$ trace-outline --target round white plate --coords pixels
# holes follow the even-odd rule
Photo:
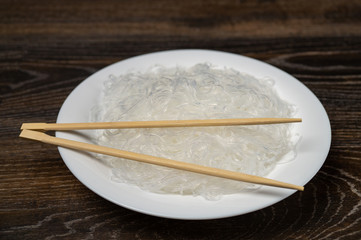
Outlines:
[[[200,50],[175,50],[148,54],[131,58],[111,65],[97,72],[89,77],[73,90],[64,103],[59,113],[57,123],[88,122],[90,108],[94,106],[101,92],[103,82],[112,74],[116,76],[134,70],[145,70],[157,64],[169,67],[179,66],[190,67],[198,63],[208,62],[219,67],[228,67],[260,78],[267,77],[275,80],[275,86],[280,96],[289,102],[296,105],[299,110],[297,116],[302,118],[303,122],[297,125],[297,131],[301,133],[302,137],[297,149],[297,158],[291,162],[280,164],[266,177],[299,185],[305,185],[319,171],[327,156],[331,141],[331,130],[327,113],[318,99],[311,91],[295,78],[284,72],[268,64],[246,57],[234,54],[216,51]],[[109,167],[101,163],[87,153],[60,148],[58,149],[65,163],[73,174],[87,187],[104,198],[114,203],[129,209],[156,216],[178,219],[213,219],[233,216],[247,213],[264,208],[282,200],[296,191],[292,190],[264,186],[252,191],[243,191],[238,194],[226,195],[217,201],[208,201],[200,197],[158,194],[146,192],[134,186],[114,182],[110,180],[111,175]],[[86,131],[70,132],[57,132],[55,136],[85,142],[90,142],[89,137],[92,133],[91,129]],[[308,191],[307,186],[304,191]]]

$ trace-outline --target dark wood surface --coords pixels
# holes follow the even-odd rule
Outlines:
[[[361,59],[361,1],[278,1],[266,0],[250,1],[95,1],[16,1],[2,0],[0,4],[0,148],[0,239],[361,239]],[[123,208],[102,199],[79,182],[65,166],[55,147],[18,138],[21,122],[54,122],[65,98],[79,83],[95,71],[114,62],[141,54],[163,50],[193,48],[220,50],[245,55],[267,62],[295,76],[314,92],[327,110],[332,125],[332,145],[328,158],[320,171],[306,186],[306,191],[297,193],[273,206],[248,214],[224,219],[201,221],[186,221],[165,219],[146,215]]]

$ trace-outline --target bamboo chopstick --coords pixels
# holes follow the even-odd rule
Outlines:
[[[221,126],[244,125],[272,124],[300,122],[303,120],[300,118],[244,118],[242,119],[218,119],[196,120],[176,120],[154,121],[134,121],[112,122],[104,122],[82,123],[23,123],[20,129],[43,130],[67,130],[90,129],[109,129],[132,128],[147,128],[170,127],[182,127]]]
[[[134,160],[146,163],[183,170],[202,174],[229,179],[246,182],[257,184],[284,188],[295,189],[300,191],[304,191],[304,187],[256,176],[226,170],[203,166],[195,164],[183,162],[147,155],[101,146],[65,139],[51,136],[41,132],[26,129],[21,131],[20,137],[39,141],[67,148],[98,153],[112,156]]]

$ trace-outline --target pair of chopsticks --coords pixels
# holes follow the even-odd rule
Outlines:
[[[249,119],[220,119],[198,120],[177,120],[159,121],[107,122],[85,123],[24,123],[21,127],[22,132],[19,137],[30,139],[71,149],[93,152],[137,161],[182,170],[223,178],[246,182],[263,185],[300,190],[303,191],[304,187],[257,176],[226,170],[203,166],[195,164],[172,160],[164,158],[131,152],[97,145],[70,140],[51,136],[40,131],[55,130],[59,130],[63,131],[68,130],[91,129],[107,129],[130,128],[150,128],[173,127],[194,127],[217,126],[251,125],[268,124],[275,124],[301,122],[301,118],[251,118]]]

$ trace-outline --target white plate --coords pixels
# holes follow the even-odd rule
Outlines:
[[[284,72],[268,64],[246,57],[229,53],[204,50],[176,50],[148,54],[131,58],[111,65],[93,74],[72,91],[64,103],[59,113],[57,123],[76,122],[87,122],[90,110],[97,100],[101,91],[103,82],[107,79],[110,74],[119,75],[132,70],[144,70],[156,64],[160,64],[169,67],[178,65],[188,67],[201,63],[208,62],[220,67],[228,67],[260,78],[267,77],[274,79],[276,88],[282,98],[295,105],[299,108],[298,116],[304,120],[298,127],[302,137],[297,150],[298,155],[296,159],[288,163],[278,165],[267,177],[299,185],[305,185],[319,171],[327,156],[331,141],[331,132],[329,120],[326,112],[319,100],[311,91],[295,78]],[[114,203],[129,209],[156,216],[178,219],[213,219],[233,216],[248,213],[271,205],[289,196],[296,191],[292,190],[264,186],[256,190],[230,195],[225,195],[220,201],[208,201],[200,197],[155,194],[143,191],[136,187],[125,184],[116,183],[110,180],[110,169],[86,153],[60,148],[58,149],[65,163],[73,174],[87,187],[104,198]],[[76,134],[69,132],[57,132],[56,136],[89,143],[88,136],[93,132],[89,130]],[[309,191],[306,185],[305,191]]]

